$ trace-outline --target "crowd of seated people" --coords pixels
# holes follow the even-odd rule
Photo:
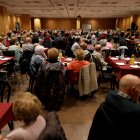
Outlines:
[[[127,35],[123,32],[118,33],[112,30],[108,30],[91,31],[91,33],[73,30],[70,31],[66,30],[60,30],[62,29],[55,30],[43,29],[45,30],[26,31],[28,30],[18,32],[14,31],[10,31],[5,35],[0,36],[0,48],[1,54],[5,50],[20,50],[21,56],[26,50],[34,52],[30,59],[29,64],[33,66],[35,63],[39,63],[37,70],[34,87],[34,93],[39,99],[45,107],[45,109],[52,110],[58,109],[62,105],[65,93],[65,80],[64,78],[65,74],[65,70],[71,70],[75,72],[79,73],[80,69],[86,65],[93,63],[92,56],[93,56],[100,61],[102,65],[109,69],[111,74],[112,71],[105,60],[101,52],[105,48],[110,49],[108,50],[114,49],[119,50],[124,48],[129,50],[131,47],[127,45]],[[59,51],[61,49],[64,57],[70,54],[69,57],[73,57],[73,61],[72,61],[65,67],[62,62],[58,61]],[[92,53],[89,51],[86,43],[90,43],[92,51]],[[114,36],[118,35],[118,40],[114,43]],[[58,71],[59,76],[54,78],[50,80]],[[13,132],[7,136],[11,137],[13,133]],[[44,125],[40,131],[40,132],[44,129]],[[44,52],[45,48],[47,49],[47,52]],[[136,40],[132,36],[131,39]],[[132,50],[133,53],[136,50]],[[116,47],[116,45],[120,47]],[[131,57],[131,51],[130,54]],[[78,79],[78,77],[75,78]],[[24,118],[19,118],[22,119]],[[26,121],[25,124],[26,126]]]

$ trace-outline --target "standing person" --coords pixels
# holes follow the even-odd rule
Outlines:
[[[129,74],[127,74],[120,79],[119,86],[119,90],[117,91],[110,91],[105,100],[99,107],[97,110],[92,123],[88,137],[88,140],[100,140],[104,139],[111,140],[117,140],[121,139],[132,140],[136,140],[139,136],[139,129],[138,129],[140,125],[140,106],[139,102],[140,96],[140,78],[136,76]]]
[[[4,138],[0,138],[0,140],[37,140],[40,135],[44,129],[46,125],[46,120],[40,115],[41,107],[41,103],[37,97],[27,92],[27,93],[20,94],[17,98],[13,104],[13,111],[15,116],[15,120],[23,121],[24,124],[18,128],[12,131]]]

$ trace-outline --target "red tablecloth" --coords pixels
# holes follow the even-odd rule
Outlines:
[[[130,67],[130,66],[129,62],[128,64],[126,64],[126,60],[122,59],[123,60],[118,60],[110,59],[113,57],[108,57],[107,60],[107,62],[115,69],[117,76],[118,81],[123,75],[128,74],[132,74],[140,77],[140,67],[138,68],[134,68]],[[115,64],[119,62],[122,62],[126,65],[121,65]]]
[[[15,58],[13,57],[3,57],[6,58],[10,58],[5,60],[2,58],[2,61],[0,57],[0,65],[2,65],[7,62]]]
[[[14,115],[12,109],[12,103],[0,103],[0,129],[1,129],[7,124],[8,124],[9,121],[14,120]]]

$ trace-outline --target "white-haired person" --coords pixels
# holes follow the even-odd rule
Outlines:
[[[122,77],[119,82],[119,90],[117,91],[110,91],[105,100],[101,103],[96,112],[90,129],[88,137],[88,140],[100,140],[104,139],[109,140],[120,140],[118,139],[124,140],[122,139],[129,140],[136,140],[139,136],[140,116],[140,78],[136,76],[129,74],[127,74]]]
[[[95,59],[101,63],[103,71],[104,70],[106,70],[111,73],[113,70],[111,66],[109,66],[107,62],[105,62],[104,58],[101,52],[102,48],[103,47],[99,44],[97,44],[96,46],[95,44],[94,51],[92,54]],[[94,59],[93,60],[94,62]]]
[[[36,62],[41,64],[43,62],[47,59],[47,57],[44,51],[45,50],[44,46],[39,46],[41,45],[37,46],[36,46],[34,50],[34,53],[31,59],[31,65],[35,63],[36,63]]]
[[[1,137],[0,140],[37,140],[44,129],[46,125],[46,121],[40,114],[42,105],[38,98],[34,95],[28,92],[27,92],[20,94],[15,100],[13,104],[13,112],[15,116],[15,120],[23,122],[20,127],[15,129],[9,133],[9,134],[4,137]]]
[[[92,54],[98,61],[100,61],[103,66],[106,66],[107,64],[107,62],[105,62],[104,58],[101,52],[102,48],[103,47],[99,44],[97,44],[96,46],[95,44],[94,51]]]

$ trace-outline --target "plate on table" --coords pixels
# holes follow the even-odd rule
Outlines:
[[[121,62],[116,62],[117,65],[125,65],[125,63]]]
[[[130,65],[131,68],[140,68],[140,66],[136,65]]]
[[[64,60],[68,62],[72,61],[72,58],[67,58]]]
[[[110,59],[114,60],[118,60],[118,58],[116,57],[111,57]]]
[[[130,60],[130,58],[128,56],[127,58],[123,58],[126,60]]]
[[[140,64],[140,62],[135,61],[134,64]]]
[[[4,57],[6,58],[1,58],[0,60],[9,60],[11,58]]]

